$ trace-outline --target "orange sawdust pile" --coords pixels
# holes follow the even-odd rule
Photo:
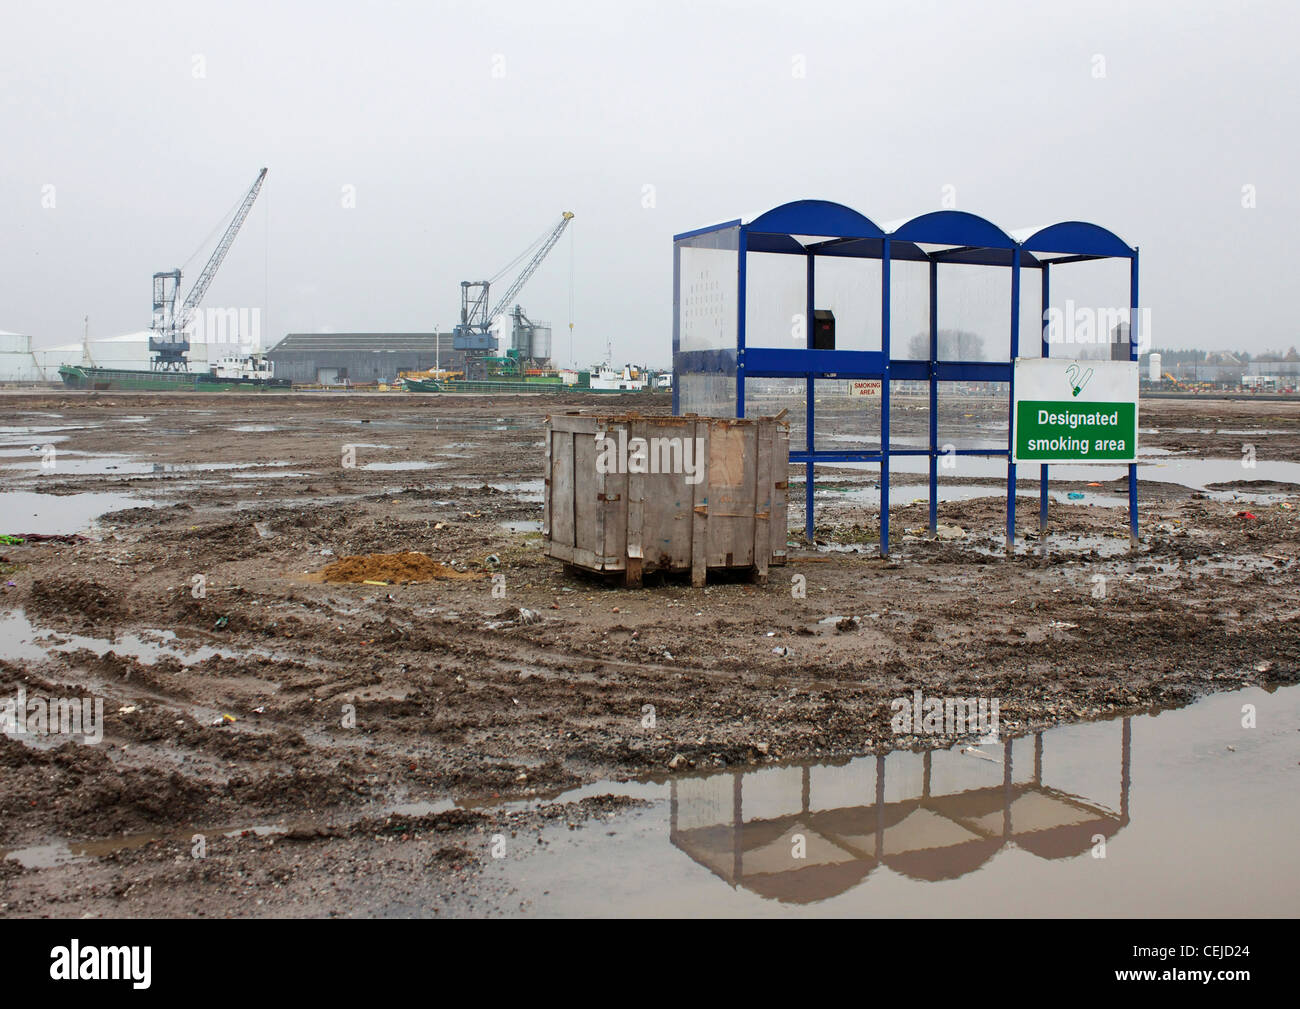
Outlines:
[[[325,567],[319,574],[325,582],[342,583],[361,583],[369,581],[391,583],[419,582],[440,579],[471,579],[484,577],[482,572],[463,572],[434,561],[425,554],[413,551],[404,553],[359,555],[343,557]]]

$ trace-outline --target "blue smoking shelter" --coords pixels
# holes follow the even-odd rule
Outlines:
[[[791,462],[805,466],[805,533],[812,541],[814,528],[815,466],[820,463],[879,463],[880,472],[880,553],[888,555],[890,463],[897,456],[928,457],[930,533],[936,530],[940,455],[938,407],[941,383],[1013,383],[1013,363],[1020,355],[1023,271],[1037,270],[1042,310],[1041,356],[1050,357],[1047,318],[1053,272],[1067,264],[1103,259],[1129,260],[1129,361],[1138,358],[1138,250],[1104,227],[1072,220],[1012,235],[982,217],[956,210],[940,210],[883,228],[847,205],[819,200],[802,200],[782,205],[749,219],[736,219],[674,236],[673,412],[744,418],[748,401],[783,401],[802,407],[802,447],[792,439]],[[951,270],[970,266],[1005,268],[1010,321],[1004,360],[939,360],[939,280]],[[922,286],[928,301],[929,353],[925,359],[897,357],[891,347],[891,313],[903,271]],[[890,443],[890,389],[893,382],[928,383],[928,444],[921,447]],[[875,409],[818,417],[818,383],[853,383],[879,401],[878,438],[863,429]],[[1006,546],[1014,552],[1017,466],[1012,460],[1009,415],[1006,447],[957,449],[955,454],[1006,458]],[[839,289],[854,288],[855,318],[837,320],[818,306],[818,271],[834,273]],[[1138,542],[1137,465],[1127,466],[1130,542]],[[1040,531],[1047,532],[1049,466],[1040,465]],[[874,444],[852,447],[854,439]]]

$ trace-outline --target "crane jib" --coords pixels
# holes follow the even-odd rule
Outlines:
[[[565,211],[561,219],[540,248],[489,313],[487,319],[488,326],[504,312],[538,268],[559,239],[574,216],[572,212]]]
[[[184,330],[192,321],[194,313],[216,274],[258,196],[267,172],[265,166],[260,172],[248,192],[231,222],[184,302],[179,327]]]
[[[189,349],[189,330],[200,304],[259,194],[268,170],[263,167],[244,197],[213,252],[178,311],[174,308],[181,277],[180,269],[154,274],[154,316],[149,346],[154,355],[154,369],[188,370],[186,355]]]

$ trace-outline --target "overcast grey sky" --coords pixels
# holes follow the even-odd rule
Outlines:
[[[98,338],[149,327],[151,273],[184,264],[266,164],[270,170],[264,190],[205,304],[262,308],[264,344],[292,330],[425,330],[457,321],[460,281],[493,274],[569,208],[575,225],[519,298],[531,316],[554,323],[557,358],[567,360],[571,253],[577,358],[594,361],[611,339],[616,359],[668,364],[671,346],[671,235],[801,198],[837,199],[882,223],[939,208],[945,186],[955,187],[956,205],[1010,229],[1072,218],[1106,225],[1142,248],[1142,302],[1151,308],[1154,345],[1262,350],[1300,342],[1288,293],[1297,249],[1297,8],[1293,3],[725,2],[127,3],[7,4],[0,74],[0,328],[33,334],[37,347],[80,340],[83,315]],[[343,207],[344,186],[355,186],[355,208]],[[1243,207],[1243,186],[1254,186],[1256,206]],[[184,291],[202,266],[202,256],[188,266]]]

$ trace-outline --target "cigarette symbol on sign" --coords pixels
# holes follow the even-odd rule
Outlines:
[[[1091,378],[1093,374],[1093,369],[1089,368],[1080,379],[1080,371],[1079,366],[1075,364],[1070,364],[1066,370],[1066,374],[1071,386],[1072,392],[1072,396],[1077,397]]]

